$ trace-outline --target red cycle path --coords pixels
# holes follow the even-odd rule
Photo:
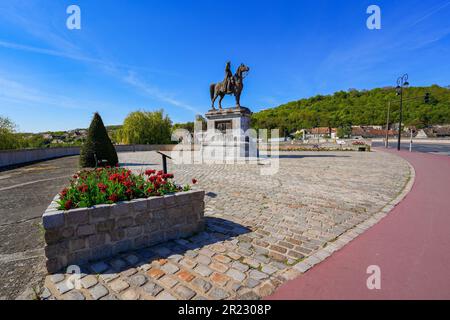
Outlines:
[[[385,218],[337,252],[299,277],[284,284],[268,299],[450,299],[450,157],[421,153],[389,150],[410,162],[416,172],[415,182],[411,191]],[[365,272],[370,265],[378,265],[381,270],[381,290],[368,290],[366,283],[367,279],[370,275]]]

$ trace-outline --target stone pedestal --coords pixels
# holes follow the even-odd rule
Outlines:
[[[243,132],[247,131],[250,127],[250,120],[252,113],[248,108],[244,107],[238,108],[232,108],[211,110],[206,113],[207,123],[207,131],[216,129],[225,133],[225,130],[242,130]]]
[[[210,157],[220,159],[220,158],[229,159],[256,157],[256,148],[252,148],[253,139],[249,136],[250,122],[252,112],[247,108],[241,107],[239,108],[229,108],[225,109],[211,110],[206,113],[207,127],[206,138],[202,144],[203,154],[212,156]]]

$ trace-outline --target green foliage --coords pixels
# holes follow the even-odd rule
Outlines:
[[[173,182],[173,174],[164,174],[162,171],[150,170],[145,171],[145,174],[134,174],[128,169],[112,167],[114,168],[98,168],[94,170],[83,170],[73,177],[69,187],[64,189],[60,192],[59,209],[64,210],[68,210],[74,208],[82,208],[89,207],[100,204],[111,204],[116,202],[162,195],[182,191],[188,191],[190,186],[181,187]]]
[[[187,130],[191,133],[193,133],[195,124],[194,122],[188,122],[184,123],[177,123],[172,126],[172,131],[174,131],[178,129],[183,129]],[[205,118],[200,115],[197,115],[196,117],[196,121],[201,121],[202,123],[202,130],[206,130],[207,124]]]
[[[317,95],[317,96],[287,103],[275,108],[265,110],[252,115],[252,126],[256,129],[274,129],[279,128],[281,133],[295,131],[303,128],[324,127],[341,127],[341,134],[348,125],[386,125],[387,102],[391,100],[391,123],[398,122],[399,116],[399,98],[396,94],[395,88],[379,88],[367,91],[360,91],[353,89],[347,92],[340,91],[328,96]],[[404,90],[404,99],[408,99],[404,102],[404,124],[409,125],[414,125],[420,128],[436,124],[450,124],[450,89],[434,85],[429,87],[412,87]],[[427,104],[424,99],[426,91],[430,93],[430,98]],[[407,100],[416,96],[418,99]]]
[[[118,163],[118,159],[116,151],[108,135],[107,131],[99,114],[95,112],[93,119],[89,128],[87,138],[81,149],[80,158],[80,167],[96,167],[95,156],[97,157],[97,160],[107,160],[109,165],[114,166]]]
[[[128,144],[171,144],[171,132],[172,124],[170,118],[164,114],[163,110],[153,112],[143,111],[136,111],[129,114],[124,121],[123,126],[119,133],[117,138],[123,143]]]
[[[120,144],[122,140],[121,135],[122,125],[113,125],[109,126],[106,126],[108,133],[113,144]]]
[[[15,124],[8,118],[0,117],[0,150],[5,150],[18,148],[19,142],[15,135]]]
[[[194,132],[194,122],[188,122],[184,123],[177,123],[172,126],[172,130],[174,131],[178,129],[184,129],[192,133]]]

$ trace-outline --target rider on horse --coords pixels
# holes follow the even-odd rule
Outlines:
[[[233,76],[231,70],[231,63],[229,60],[226,65],[225,71],[224,88],[227,93],[232,91],[232,86],[234,81]]]

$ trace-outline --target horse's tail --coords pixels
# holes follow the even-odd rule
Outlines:
[[[214,99],[215,89],[215,84],[211,84],[210,87],[210,95],[212,101]]]

